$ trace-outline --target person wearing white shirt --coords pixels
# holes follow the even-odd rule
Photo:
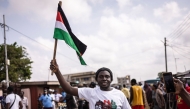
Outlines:
[[[95,80],[97,81],[98,85],[94,88],[75,88],[70,85],[63,77],[59,69],[59,67],[57,64],[56,60],[55,59],[51,61],[50,69],[54,72],[58,79],[61,86],[65,91],[68,94],[82,98],[88,101],[89,103],[89,108],[92,109],[105,109],[103,108],[109,109],[107,108],[116,109],[131,109],[126,97],[125,96],[120,90],[116,90],[115,88],[111,87],[111,83],[113,80],[113,75],[112,71],[108,68],[103,67],[103,68],[98,69],[96,73]],[[67,101],[68,103],[68,100]]]
[[[18,95],[13,93],[13,89],[14,91],[13,87],[9,86],[7,89],[7,92],[8,94],[6,98],[6,109],[22,109],[23,106],[21,100],[20,96],[18,96]]]
[[[55,99],[56,109],[58,106],[59,101],[60,103],[60,98],[63,96],[61,94],[57,93],[56,89],[54,92]]]
[[[52,108],[55,109],[55,101],[54,103],[55,99],[55,95],[53,94],[54,90],[53,89],[49,89],[49,94],[52,99]]]
[[[22,109],[28,109],[28,101],[27,97],[24,96],[24,92],[22,90],[20,94],[21,100],[23,107]]]

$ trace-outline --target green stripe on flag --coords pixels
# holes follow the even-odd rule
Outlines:
[[[86,64],[81,55],[80,54],[80,53],[73,40],[69,34],[70,33],[68,33],[61,29],[57,28],[55,28],[54,33],[54,38],[57,39],[64,40],[65,42],[66,43],[77,52],[78,56],[79,56],[80,62],[82,65],[86,65]]]

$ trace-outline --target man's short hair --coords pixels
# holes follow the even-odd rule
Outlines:
[[[13,92],[14,90],[15,89],[11,86],[10,86],[6,89],[10,92]]]
[[[132,79],[131,82],[132,83],[137,84],[136,79]]]
[[[158,87],[158,85],[157,84],[153,84],[153,86],[156,90]]]
[[[92,82],[91,82],[89,86],[90,87],[94,88],[95,86],[96,88],[96,83]]]
[[[123,87],[126,87],[125,83],[124,85],[123,83]]]
[[[109,72],[111,77],[111,81],[113,81],[113,76],[112,72],[109,68],[103,67],[99,69],[98,69],[96,73],[96,78],[95,76],[96,82],[98,77],[98,76],[101,71],[108,71]]]

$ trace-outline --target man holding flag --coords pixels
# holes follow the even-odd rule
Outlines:
[[[120,91],[110,86],[110,85],[113,80],[113,76],[112,72],[109,68],[105,68],[105,67],[99,69],[96,73],[96,77],[95,77],[98,84],[99,85],[94,88],[75,88],[71,86],[68,83],[63,77],[56,62],[55,57],[51,62],[50,68],[56,75],[58,79],[60,84],[65,91],[67,93],[72,95],[77,96],[86,100],[90,103],[89,104],[90,109],[104,108],[119,109],[131,109],[131,108],[124,94]],[[62,9],[61,8],[60,3],[58,6],[58,11],[56,21],[56,27],[54,33],[54,38],[56,39],[60,39],[65,40],[66,43],[72,48],[76,51],[82,65],[86,65],[82,57],[82,55],[85,51],[86,49],[86,45],[83,44],[72,32],[68,22],[64,13]]]

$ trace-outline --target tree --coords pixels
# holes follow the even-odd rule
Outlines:
[[[31,78],[31,73],[32,75],[31,68],[31,63],[33,63],[28,56],[28,53],[26,52],[26,48],[21,46],[18,46],[16,42],[12,43],[14,44],[8,45],[7,46],[7,59],[11,60],[10,61],[10,65],[8,67],[9,80],[12,82],[26,81],[26,80]],[[1,44],[0,47],[0,81],[5,80],[6,78],[5,60],[5,53],[4,44]]]

